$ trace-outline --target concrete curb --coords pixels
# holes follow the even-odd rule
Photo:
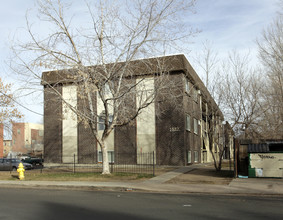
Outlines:
[[[140,191],[145,192],[168,193],[177,193],[175,194],[184,193],[211,194],[225,195],[228,194],[251,195],[283,195],[283,179],[281,184],[277,184],[270,186],[270,184],[259,184],[255,186],[251,187],[251,185],[247,183],[238,185],[239,184],[236,178],[237,183],[228,185],[195,184],[159,184],[147,183],[143,182],[137,183],[111,182],[75,182],[71,181],[67,182],[57,181],[0,181],[0,186],[3,188],[24,188],[47,189],[60,189],[83,190],[90,190],[113,191],[126,191],[131,192],[133,191],[138,192]]]

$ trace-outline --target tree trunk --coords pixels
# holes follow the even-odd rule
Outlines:
[[[107,146],[105,142],[103,140],[101,148],[102,156],[102,163],[103,167],[102,174],[110,174],[109,164],[108,155]]]
[[[219,171],[221,171],[222,167],[222,155],[220,155],[218,163],[218,166],[216,170]]]

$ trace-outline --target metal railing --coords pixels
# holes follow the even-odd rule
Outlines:
[[[111,173],[127,173],[144,174],[148,174],[155,175],[155,166],[156,161],[155,156],[155,152],[141,153],[134,154],[122,153],[108,152],[109,168]],[[75,173],[90,172],[102,172],[102,157],[98,155],[92,157],[86,156],[82,156],[75,154],[73,156],[57,157],[48,158],[44,158],[44,169],[41,169],[41,173],[48,169],[57,170],[61,172],[71,172]]]

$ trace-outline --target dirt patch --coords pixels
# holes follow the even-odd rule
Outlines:
[[[155,176],[158,176],[163,174],[177,169],[181,167],[171,166],[156,166],[155,169]]]
[[[165,183],[178,184],[212,184],[223,185],[227,185],[232,181],[233,177],[233,171],[232,171],[228,169],[224,169],[220,171],[216,171],[213,167],[205,167],[201,168],[197,168],[187,173],[183,174],[182,174],[167,182]]]

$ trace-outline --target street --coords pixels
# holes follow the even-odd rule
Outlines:
[[[59,190],[19,189],[0,188],[1,201],[0,208],[0,219],[35,219],[39,220],[56,219],[121,219],[125,220],[130,219],[134,220],[145,219],[249,219],[283,219],[283,197],[272,196],[243,196],[229,195],[225,196],[189,194],[155,194],[151,193],[119,192],[83,191]]]

